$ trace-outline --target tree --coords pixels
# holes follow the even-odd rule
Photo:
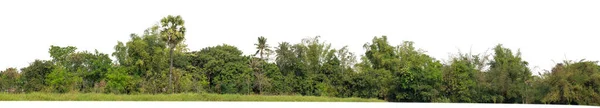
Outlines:
[[[354,71],[352,70],[351,70],[356,63],[356,55],[353,53],[349,51],[348,46],[344,46],[344,47],[339,50],[338,49],[337,55],[340,61],[340,65],[342,69],[342,73],[348,73],[348,71]]]
[[[327,61],[327,55],[336,51],[333,49],[331,49],[331,45],[321,41],[319,35],[314,37],[306,38],[302,39],[302,43],[294,45],[297,56],[302,64],[301,67],[303,68],[301,72],[302,72],[301,79],[298,79],[305,82],[301,84],[301,90],[303,94],[308,95],[315,95],[319,96],[322,94],[317,91],[323,91],[318,88],[317,84],[325,82],[328,80],[325,76],[323,72],[323,66]],[[322,84],[320,85],[322,89]]]
[[[260,59],[251,59],[250,64],[250,65],[253,69],[254,73],[255,78],[256,76],[255,84],[257,85],[256,88],[258,89],[258,93],[261,94],[263,90],[264,86],[263,88],[264,85],[269,83],[269,81],[266,76],[265,76],[263,71],[264,69],[263,65],[265,64],[264,61],[266,61],[264,57],[264,55],[267,55],[267,57],[271,54],[272,50],[269,48],[271,48],[267,43],[266,44],[267,40],[265,37],[261,36],[258,39],[258,43],[254,44],[255,45],[257,50],[255,54],[254,55],[255,57],[258,53],[260,57]]]
[[[352,96],[354,96],[364,98],[378,98],[388,100],[385,96],[389,85],[388,85],[386,81],[391,78],[391,72],[388,71],[390,70],[380,69],[374,69],[372,65],[373,65],[366,56],[362,56],[361,58],[361,62],[355,65],[355,67],[359,69],[357,69],[358,73],[352,76],[350,82],[351,83],[349,89],[354,92],[351,92]]]
[[[529,80],[531,77],[531,72],[527,66],[528,64],[527,62],[522,60],[520,50],[514,56],[510,49],[505,48],[500,44],[494,48],[495,54],[492,61],[490,62],[490,66],[489,75],[487,79],[489,80],[492,86],[492,90],[498,95],[502,96],[503,99],[499,102],[515,103],[516,102],[524,102],[523,98],[526,85],[525,81]]]
[[[189,72],[192,82],[193,91],[198,92],[204,92],[208,90],[209,88],[209,83],[206,72],[201,69],[203,68],[198,67],[201,62],[199,59],[199,57],[196,52],[186,52],[186,54],[184,54],[186,63],[187,63],[183,69]]]
[[[267,77],[263,71],[264,71],[264,67],[263,66],[265,65],[262,59],[251,57],[249,61],[249,66],[253,71],[253,76],[255,77],[254,84],[254,88],[257,90],[258,94],[262,94],[263,90],[266,87],[264,86],[269,86],[270,82],[268,77]]]
[[[404,85],[399,87],[399,92],[397,87],[395,90],[394,88],[390,89],[396,91],[391,91],[396,97],[396,99],[403,101],[430,102],[445,101],[444,97],[440,96],[440,91],[442,79],[442,71],[441,73],[442,64],[437,60],[427,55],[421,50],[416,50],[413,45],[414,43],[410,41],[405,41],[402,45],[398,46],[396,52],[400,58],[399,67],[399,71],[392,71],[393,75],[395,76],[392,80],[393,85]],[[406,91],[404,93],[401,91]]]
[[[64,47],[56,46],[51,46],[49,53],[53,59],[55,65],[60,66],[65,68],[64,71],[75,76],[82,78],[82,82],[78,82],[75,84],[78,90],[84,92],[88,92],[93,90],[92,88],[96,87],[105,77],[105,73],[110,69],[112,64],[112,60],[108,56],[108,55],[103,53],[99,53],[97,50],[93,53],[87,51],[77,52],[74,51],[78,48],[71,46]]]
[[[298,66],[300,65],[299,62],[298,56],[294,54],[294,50],[292,45],[290,43],[286,42],[281,42],[283,43],[279,43],[279,44],[275,51],[277,55],[275,61],[278,67],[283,74],[285,76],[286,76],[290,75],[295,76],[300,73],[297,71],[299,70]]]
[[[266,44],[267,40],[265,37],[261,36],[258,39],[258,43],[254,44],[255,45],[257,50],[255,54],[253,55],[255,55],[259,54],[260,58],[261,59],[265,60],[263,56],[266,55],[267,55],[267,58],[272,52],[273,51],[269,48],[271,48],[267,42]]]
[[[118,44],[113,47],[115,51],[111,55],[115,57],[116,59],[116,64],[123,66],[131,66],[132,62],[128,57],[128,49],[124,43],[119,41],[116,43]]]
[[[107,80],[106,88],[105,88],[107,92],[112,93],[120,94],[121,93],[130,93],[134,85],[130,83],[133,83],[132,78],[126,71],[124,67],[117,67],[113,68],[110,68],[106,74],[106,82]]]
[[[363,63],[360,63],[361,69],[359,69],[367,72],[373,75],[368,76],[377,76],[373,79],[377,79],[379,81],[370,81],[373,82],[378,82],[383,85],[375,86],[381,88],[373,88],[379,91],[376,92],[378,97],[390,101],[395,100],[396,96],[391,95],[388,93],[391,88],[400,88],[394,86],[403,86],[401,85],[394,85],[390,84],[391,77],[393,79],[391,72],[398,72],[400,71],[398,67],[400,60],[398,56],[395,52],[396,48],[389,44],[387,40],[387,36],[379,37],[375,37],[372,39],[372,43],[367,43],[363,46],[366,51],[363,57]],[[399,83],[404,84],[408,81],[398,82]],[[386,85],[390,85],[390,87],[382,87]],[[400,75],[394,75],[394,77],[398,77]],[[409,79],[404,79],[407,80]]]
[[[9,92],[13,93],[16,92],[20,92],[19,89],[21,84],[20,83],[20,75],[16,68],[7,68],[6,70],[2,71],[0,71],[0,90],[4,91],[5,92]]]
[[[90,55],[87,61],[86,66],[87,71],[84,77],[84,79],[88,85],[88,86],[92,86],[97,87],[94,85],[99,85],[99,83],[107,78],[107,73],[111,71],[110,70],[114,68],[112,62],[113,61],[109,58],[108,54],[100,53],[96,50],[95,51],[92,55],[90,52]]]
[[[53,92],[64,93],[77,90],[77,87],[79,83],[80,76],[75,74],[82,65],[83,58],[77,54],[73,55],[77,49],[76,47],[72,46],[63,47],[57,46],[52,45],[49,50],[50,55],[54,63],[52,72],[48,74],[48,75],[45,79],[46,85],[48,85],[47,90]]]
[[[254,81],[253,77],[251,77],[252,69],[248,64],[251,58],[247,56],[242,56],[242,52],[236,47],[224,44],[222,45],[204,48],[200,51],[196,51],[190,52],[197,56],[191,58],[192,66],[202,71],[201,73],[205,75],[207,79],[210,92],[221,93],[242,93],[249,94],[252,86],[250,83]]]
[[[547,81],[549,76],[549,75],[550,72],[545,73],[539,73],[539,75],[538,76],[534,76],[528,81],[527,82],[528,86],[529,86],[525,92],[526,94],[525,101],[526,99],[526,104],[533,104],[550,103],[542,101],[547,93],[548,94],[550,90],[550,86]]]
[[[49,73],[51,73],[53,69],[54,65],[51,61],[41,60],[35,60],[34,62],[30,63],[31,64],[27,67],[21,69],[21,78],[23,82],[23,88],[25,92],[34,92],[41,91],[46,85],[45,79]]]
[[[181,16],[177,15],[178,16],[172,16],[170,15],[161,19],[161,28],[162,26],[161,36],[162,40],[167,42],[167,44],[169,47],[170,51],[169,55],[170,59],[169,78],[169,85],[171,90],[170,90],[172,93],[174,88],[172,84],[173,77],[172,79],[173,69],[173,52],[176,46],[180,43],[185,39],[185,35],[186,29],[184,25],[184,21]]]
[[[275,60],[275,64],[276,64],[283,77],[284,77],[281,83],[287,86],[282,86],[285,88],[279,88],[277,89],[282,89],[286,92],[284,93],[290,94],[297,93],[298,84],[295,84],[298,82],[296,76],[301,75],[301,67],[302,65],[299,58],[298,59],[298,55],[295,54],[293,45],[292,45],[287,42],[282,42],[277,46],[275,51],[277,55]],[[277,86],[277,84],[274,85]]]
[[[112,67],[112,61],[107,54],[101,53],[99,53],[96,49],[94,53],[85,51],[81,52],[76,52],[68,55],[67,59],[69,63],[64,65],[72,66],[71,68],[67,68],[67,72],[71,72],[75,75],[81,77],[83,80],[82,84],[77,84],[81,87],[80,90],[86,92],[90,91],[103,80],[106,78],[106,74]]]
[[[291,92],[292,91],[290,85],[288,85],[286,81],[286,77],[280,72],[280,70],[275,63],[265,63],[264,66],[264,74],[266,78],[268,78],[267,82],[265,82],[269,84],[264,86],[265,87],[264,91],[270,94],[286,94]]]
[[[76,47],[70,46],[64,47],[56,46],[52,45],[49,50],[50,55],[53,59],[53,62],[57,64],[67,64],[68,61],[66,60],[69,54],[74,53],[77,49]]]
[[[158,24],[148,28],[141,35],[133,34],[130,35],[130,40],[124,43],[119,41],[115,48],[115,52],[111,55],[115,56],[118,64],[118,66],[123,66],[125,71],[132,76],[132,81],[135,85],[135,92],[150,93],[162,93],[166,91],[168,84],[165,80],[169,80],[168,75],[163,73],[168,73],[168,61],[169,59],[167,55],[168,50],[166,42],[161,40],[160,33]]]
[[[320,72],[318,76],[322,81],[317,84],[317,93],[321,96],[338,96],[340,93],[339,86],[342,86],[343,75],[341,66],[340,61],[336,55],[334,55],[338,52],[334,49],[332,49],[325,55],[325,59],[322,64]]]
[[[600,105],[600,67],[596,61],[586,61],[582,60],[578,62],[566,61],[562,63],[557,64],[552,70],[548,77],[547,81],[549,88],[547,94],[543,95],[543,99],[541,101],[545,103],[561,104],[582,105]]]
[[[53,67],[53,71],[46,77],[45,82],[46,82],[48,86],[47,90],[51,92],[64,93],[71,92],[71,91],[75,92],[76,90],[76,84],[82,80],[81,77],[74,75],[73,73],[67,72],[66,68],[64,66],[56,65]]]
[[[380,74],[378,79],[386,86],[379,86],[382,87],[378,91],[380,98],[390,101],[410,101],[421,102],[442,101],[445,99],[440,94],[441,83],[442,79],[441,67],[442,67],[441,63],[428,55],[424,54],[424,51],[416,50],[413,46],[414,42],[406,41],[396,47],[391,46],[388,42],[386,36],[382,36],[381,38],[375,37],[372,41],[372,43],[368,43],[364,45],[366,50],[364,60],[365,63],[361,63],[361,70],[374,71],[370,74]]]
[[[394,102],[440,102],[554,104],[587,105],[600,105],[600,66],[597,61],[566,61],[559,63],[546,73],[533,76],[527,61],[523,60],[520,51],[513,52],[499,44],[493,48],[494,53],[489,55],[475,55],[460,53],[450,58],[449,62],[444,64],[424,51],[415,47],[413,41],[405,41],[397,45],[389,44],[387,36],[376,36],[369,42],[363,45],[365,52],[359,59],[350,51],[348,46],[336,49],[316,36],[302,39],[300,43],[281,42],[273,50],[265,37],[260,36],[255,44],[256,54],[245,55],[237,47],[225,44],[203,48],[196,51],[190,51],[184,42],[186,29],[182,17],[170,15],[161,19],[159,23],[148,28],[141,34],[130,34],[130,40],[124,42],[118,41],[114,47],[115,51],[111,55],[115,57],[115,62],[106,54],[95,51],[79,51],[75,46],[59,46],[51,45],[48,52],[52,60],[36,60],[20,70],[9,68],[0,72],[0,92],[20,93],[39,92],[69,93],[71,92],[129,94],[146,93],[150,94],[165,93],[200,92],[227,94],[247,94],[290,95],[376,98]],[[271,62],[270,55],[276,54],[275,60]],[[492,54],[494,59],[488,60]]]
[[[480,60],[478,55],[475,55],[459,53],[457,57],[452,57],[449,65],[444,66],[443,72],[444,88],[443,86],[444,95],[448,98],[453,102],[477,102],[477,91],[476,89],[478,81],[478,75],[482,71],[477,68],[481,66],[478,64]]]

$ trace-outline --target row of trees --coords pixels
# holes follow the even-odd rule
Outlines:
[[[300,95],[315,96],[350,97],[377,98],[395,102],[451,102],[564,104],[577,104],[600,105],[600,67],[596,62],[583,60],[575,62],[567,61],[557,64],[549,73],[534,75],[527,67],[528,63],[522,59],[519,50],[515,53],[501,45],[497,45],[492,55],[476,55],[460,52],[445,63],[425,54],[423,50],[416,49],[413,42],[406,41],[398,45],[390,45],[386,36],[374,37],[371,42],[364,44],[365,52],[358,61],[356,55],[344,47],[337,49],[322,41],[319,36],[304,39],[299,43],[280,42],[275,48],[268,44],[266,37],[259,37],[255,45],[257,50],[254,55],[244,55],[237,47],[226,44],[204,48],[198,51],[190,51],[183,42],[185,37],[184,20],[179,16],[169,16],[162,19],[160,23],[145,30],[143,34],[131,34],[128,42],[119,42],[114,46],[115,52],[111,54],[116,60],[111,60],[108,54],[84,51],[76,52],[77,48],[72,46],[51,46],[49,50],[52,60],[36,60],[27,67],[20,69],[10,68],[0,73],[0,91],[16,93],[39,92],[68,93],[73,92],[96,93],[132,94],[147,93],[154,94],[163,93],[202,92],[228,94]]]

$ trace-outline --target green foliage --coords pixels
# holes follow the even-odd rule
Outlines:
[[[50,74],[45,79],[48,86],[47,87],[47,91],[61,93],[65,93],[73,91],[75,92],[77,88],[76,87],[78,83],[81,83],[82,79],[81,77],[77,76],[70,72],[67,72],[66,68],[62,66],[58,65],[59,66],[55,66]]]
[[[258,43],[255,44],[257,50],[255,54],[253,55],[255,56],[260,53],[259,59],[253,58],[251,58],[250,62],[250,66],[253,70],[253,75],[255,78],[254,83],[254,87],[260,95],[261,94],[262,94],[264,89],[269,89],[271,86],[271,79],[264,74],[266,74],[265,69],[265,65],[268,60],[269,55],[273,54],[272,53],[271,47],[266,43],[267,39],[262,36],[258,38]],[[266,57],[268,58],[264,58],[264,55],[268,56]]]
[[[279,43],[279,44],[275,51],[277,55],[276,59],[275,60],[276,64],[284,76],[289,76],[287,75],[293,76],[300,75],[300,60],[298,59],[298,55],[295,54],[293,46],[290,43],[286,42],[281,42],[283,43]]]
[[[174,71],[176,75],[175,75],[177,79],[175,79],[176,88],[174,89],[178,92],[193,92],[196,86],[193,81],[192,79],[192,75],[190,74],[184,74],[187,73],[179,69],[178,69]]]
[[[548,76],[548,80],[546,80],[549,86],[549,90],[542,100],[545,103],[564,104],[587,105],[600,105],[600,67],[597,62],[587,61],[581,61],[577,62],[573,62],[565,61],[565,63],[559,64],[552,69],[552,73]]]
[[[392,88],[408,87],[404,85],[391,85],[391,79],[398,76],[393,75],[392,72],[399,72],[400,70],[397,65],[398,65],[400,61],[398,56],[395,52],[395,48],[388,43],[386,35],[380,38],[376,37],[373,38],[372,43],[368,43],[363,46],[366,50],[363,58],[362,59],[363,61],[359,65],[362,71],[367,73],[364,74],[372,74],[368,76],[374,76],[374,79],[378,80],[379,86],[374,86],[378,88],[370,88],[377,90],[376,92],[378,97],[390,101],[396,100],[396,96],[389,91],[394,89]],[[408,80],[407,78],[402,80]]]
[[[495,53],[493,61],[490,62],[490,68],[487,80],[493,85],[490,89],[497,95],[502,96],[502,100],[496,102],[517,103],[524,102],[523,98],[525,90],[527,84],[524,82],[530,79],[532,74],[527,66],[529,64],[525,61],[522,61],[520,51],[513,55],[510,49],[504,48],[500,45],[497,45],[494,49]]]
[[[100,81],[106,77],[105,75],[108,70],[112,67],[112,61],[107,54],[99,53],[97,50],[93,53],[85,51],[81,52],[74,52],[77,48],[72,46],[64,47],[55,46],[51,46],[50,50],[50,54],[55,64],[53,65],[58,65],[65,68],[65,70],[61,70],[73,76],[77,76],[77,77],[82,79],[82,81],[74,84],[82,91],[87,92],[93,91],[95,86],[100,83]]]
[[[50,56],[52,57],[54,62],[56,63],[67,64],[64,62],[69,62],[66,60],[69,54],[74,53],[77,48],[72,46],[65,47],[61,47],[52,45],[49,50]]]
[[[262,36],[258,38],[258,43],[254,44],[255,45],[257,50],[255,54],[253,55],[261,54],[259,55],[261,59],[266,59],[262,56],[266,55],[269,56],[272,52],[270,45],[266,43],[267,41],[268,40],[264,37]]]
[[[519,50],[515,53],[501,45],[494,46],[493,60],[488,61],[488,55],[474,55],[461,53],[451,58],[444,64],[414,46],[414,42],[406,41],[397,46],[389,43],[387,36],[375,37],[370,42],[363,45],[365,51],[358,62],[355,54],[346,46],[335,50],[330,44],[320,40],[320,36],[305,38],[298,43],[280,42],[274,49],[269,45],[266,37],[259,36],[255,45],[256,52],[250,55],[245,55],[237,47],[225,44],[203,48],[197,51],[190,51],[184,42],[186,30],[181,16],[166,16],[158,24],[146,29],[142,34],[132,34],[127,42],[117,42],[111,55],[115,57],[115,62],[106,54],[97,52],[79,51],[73,46],[51,46],[48,52],[53,60],[36,60],[19,72],[13,67],[0,72],[0,92],[16,93],[23,92],[46,92],[59,93],[80,92],[85,93],[80,95],[66,94],[0,94],[0,100],[18,100],[41,97],[48,100],[218,100],[226,101],[233,100],[253,100],[348,101],[336,98],[273,96],[276,98],[263,96],[243,96],[238,94],[281,95],[376,98],[396,102],[424,102],[513,103],[600,105],[600,67],[596,62],[586,61],[558,63],[550,72],[533,76],[527,62],[522,59]],[[169,95],[160,93],[191,93]],[[86,93],[111,93],[109,94],[84,94]],[[167,98],[172,95],[178,98]],[[217,93],[221,95],[203,93]]]
[[[160,33],[161,37],[162,40],[168,43],[168,46],[170,46],[170,48],[174,48],[185,39],[185,35],[186,29],[184,25],[184,21],[181,16],[177,15],[177,16],[168,15],[167,17],[162,18],[160,22],[161,22],[160,25],[162,29]]]
[[[199,51],[191,52],[198,56],[191,58],[192,65],[202,71],[202,73],[207,77],[209,84],[209,88],[212,92],[221,93],[250,93],[252,85],[253,79],[251,76],[252,69],[248,65],[249,61],[249,57],[242,56],[242,52],[236,48],[236,47],[224,44],[218,46],[205,48]]]
[[[191,83],[188,85],[180,85],[183,86],[191,86],[191,91],[189,92],[206,92],[209,88],[208,84],[209,85],[208,79],[204,71],[203,71],[199,68],[194,66],[190,63],[194,61],[193,57],[194,58],[198,57],[195,54],[191,53],[189,54],[188,54],[190,59],[188,59],[190,64],[188,65],[184,68],[187,72],[184,77],[185,79],[183,80],[191,80]]]
[[[106,75],[106,82],[107,80],[106,88],[105,88],[107,92],[112,93],[116,93],[118,94],[132,92],[129,90],[132,90],[134,86],[133,87],[132,81],[132,77],[127,74],[126,68],[122,67],[114,67],[116,68],[111,68]]]
[[[286,75],[285,77],[275,63],[268,63],[264,64],[264,66],[265,77],[270,79],[270,85],[266,86],[268,87],[265,92],[266,92],[269,94],[288,94],[292,92],[292,87],[288,84],[287,84],[291,78],[286,78]]]
[[[23,82],[23,89],[27,92],[31,92],[40,91],[46,86],[45,80],[46,76],[52,72],[54,65],[51,61],[37,60],[36,60],[30,64],[31,65],[22,69],[21,70],[21,78]]]
[[[476,96],[477,90],[477,84],[479,76],[477,75],[481,74],[481,70],[477,68],[482,66],[478,64],[479,60],[478,55],[463,54],[461,53],[456,57],[451,58],[449,65],[444,66],[443,71],[443,88],[444,94],[450,101],[455,102],[478,102],[477,95]]]
[[[147,29],[141,37],[135,34],[130,35],[131,40],[130,40],[124,44],[120,41],[115,47],[115,52],[111,55],[116,56],[118,65],[127,67],[128,74],[132,76],[133,80],[138,82],[135,86],[136,89],[135,92],[140,92],[155,93],[166,92],[167,83],[164,81],[168,78],[166,73],[168,68],[168,58],[167,54],[168,50],[165,42],[160,39],[159,35],[158,26],[154,26]]]
[[[362,68],[361,72],[355,75],[353,75],[352,79],[349,81],[350,85],[348,89],[350,89],[352,95],[350,96],[355,96],[363,98],[382,98],[385,94],[386,86],[387,86],[384,81],[384,79],[386,79],[391,76],[389,71],[382,69],[375,70],[367,68]]]
[[[16,92],[20,92],[20,85],[22,85],[20,80],[21,74],[17,72],[17,69],[15,68],[9,68],[3,71],[0,71],[0,90],[3,92],[12,92],[12,93]]]
[[[427,55],[422,51],[417,51],[413,46],[413,42],[404,42],[396,51],[400,58],[400,72],[391,72],[395,76],[399,76],[392,79],[392,84],[397,85],[406,85],[399,88],[403,89],[407,89],[408,93],[397,93],[396,98],[406,101],[411,101],[426,102],[436,100],[440,98],[440,90],[442,79],[442,74],[441,70],[442,64],[438,61],[431,57]],[[406,96],[404,97],[398,97],[400,96]],[[399,82],[404,82],[402,83],[398,83]]]
[[[186,29],[184,25],[184,21],[181,16],[172,16],[170,15],[161,19],[161,25],[162,29],[160,33],[161,35],[161,39],[166,42],[169,47],[170,68],[169,69],[169,89],[172,93],[174,90],[173,83],[173,56],[174,50],[178,44],[182,42],[185,38],[185,35]]]
[[[277,88],[282,90],[284,94],[290,94],[299,93],[300,89],[299,90],[300,86],[297,83],[301,81],[298,76],[302,75],[302,70],[303,64],[300,62],[299,55],[294,51],[295,49],[292,44],[291,44],[287,42],[281,42],[283,43],[279,43],[278,48],[277,46],[275,52],[277,55],[275,61],[275,63],[284,78],[282,79],[278,79],[277,77],[273,77],[275,81],[273,85]],[[284,85],[283,87],[280,85]]]
[[[364,45],[366,49],[364,62],[359,65],[367,71],[376,71],[371,74],[381,74],[377,76],[380,82],[384,83],[379,90],[380,97],[390,101],[411,101],[424,102],[436,100],[441,98],[439,89],[441,88],[442,74],[441,70],[442,64],[438,61],[430,57],[423,52],[416,50],[413,46],[413,42],[407,41],[400,45],[401,46],[394,47],[389,44],[385,35],[380,38],[376,37],[372,40],[372,43],[368,43]]]

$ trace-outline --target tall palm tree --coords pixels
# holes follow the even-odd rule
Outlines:
[[[162,29],[161,34],[161,38],[165,41],[166,41],[168,46],[170,50],[169,56],[170,56],[169,80],[170,91],[173,92],[174,87],[172,86],[173,62],[173,52],[176,46],[180,43],[185,39],[185,33],[186,29],[184,25],[184,21],[180,15],[174,16],[170,15],[161,19],[161,25]]]
[[[258,85],[259,93],[259,94],[263,92],[262,91],[263,83],[267,83],[266,82],[264,78],[265,77],[262,71],[263,70],[262,66],[262,61],[265,61],[264,55],[267,55],[267,57],[271,54],[272,50],[271,50],[269,45],[267,43],[266,45],[267,40],[265,37],[261,36],[259,37],[258,38],[258,43],[255,44],[255,45],[257,49],[256,53],[254,55],[255,57],[258,53],[260,57],[260,59],[259,60],[253,59],[252,58],[253,62],[251,62],[254,70],[255,71],[254,74],[257,79],[255,83],[256,84]]]
[[[267,56],[273,51],[269,48],[271,48],[267,43],[266,45],[267,39],[265,37],[261,36],[258,39],[258,43],[254,44],[256,46],[257,50],[255,54],[254,53],[255,57],[258,53],[260,57],[260,58],[264,60],[264,55],[268,55]]]

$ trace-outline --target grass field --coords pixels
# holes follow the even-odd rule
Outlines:
[[[62,94],[40,93],[14,94],[0,93],[0,101],[256,101],[279,102],[385,102],[382,100],[374,99],[352,98],[341,98],[327,97],[305,96],[277,96],[255,95],[222,94],[196,94],[192,93],[182,94],[158,94],[154,95],[150,94],[128,95],[102,94],[88,93],[78,94],[74,93]]]

